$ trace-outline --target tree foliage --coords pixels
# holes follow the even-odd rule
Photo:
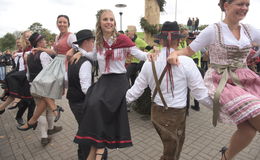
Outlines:
[[[32,32],[36,32],[41,33],[42,29],[43,31],[42,24],[38,22],[36,22],[32,24],[28,29],[32,31]]]
[[[28,29],[32,31],[33,32],[37,32],[42,35],[44,36],[46,41],[54,41],[56,34],[51,33],[50,30],[49,30],[45,28],[43,28],[42,24],[38,22],[36,22],[32,24]]]
[[[16,39],[14,35],[10,33],[7,33],[4,37],[0,38],[0,50],[3,51],[7,50],[8,49],[12,50],[16,47],[15,46]]]
[[[201,25],[197,28],[201,31],[207,27],[209,25]]]

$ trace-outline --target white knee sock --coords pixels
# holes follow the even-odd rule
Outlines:
[[[46,116],[40,116],[38,120],[40,131],[41,133],[41,137],[44,138],[48,138],[47,129],[48,128],[47,124],[48,126]]]
[[[50,130],[54,128],[54,119],[53,112],[49,109],[48,108],[46,112],[48,113],[46,114],[47,118],[48,128]]]

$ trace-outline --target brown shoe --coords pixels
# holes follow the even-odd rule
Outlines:
[[[54,134],[61,131],[63,129],[62,126],[54,126],[54,128],[52,129],[47,131],[47,134],[50,135]]]
[[[50,137],[46,138],[41,138],[41,142],[42,146],[46,146],[49,142],[50,144],[51,138]]]

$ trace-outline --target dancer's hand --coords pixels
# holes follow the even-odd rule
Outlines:
[[[82,55],[80,52],[75,53],[71,58],[70,57],[69,63],[73,64],[71,63],[77,63],[80,58]]]
[[[180,63],[178,57],[178,53],[177,55],[176,51],[173,52],[169,55],[167,59],[168,63],[175,65],[179,65]]]
[[[75,52],[73,48],[69,50],[68,50],[66,54],[66,57],[69,62],[70,62],[70,60],[73,56]]]
[[[154,46],[153,48],[153,52],[149,53],[148,53],[147,57],[148,55],[148,60],[151,61],[151,60],[155,61],[159,55],[160,51],[160,49],[158,47]]]
[[[39,48],[41,47],[37,48],[33,48],[31,51],[32,54],[34,54],[39,51],[43,51],[43,48]]]

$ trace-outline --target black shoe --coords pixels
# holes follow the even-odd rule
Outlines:
[[[200,111],[200,107],[198,106],[193,106],[192,104],[191,108],[196,111]]]
[[[18,124],[20,125],[24,125],[25,123],[23,119],[21,118],[15,118]]]
[[[34,123],[35,124],[30,124],[27,122],[28,127],[27,128],[23,128],[23,126],[17,126],[17,129],[22,131],[26,131],[32,128],[34,129],[32,130],[35,130],[37,126],[38,122]]]
[[[52,129],[47,131],[47,134],[50,135],[54,134],[61,131],[63,129],[62,126],[54,126],[54,128]]]
[[[221,152],[222,156],[221,160],[222,159],[224,158],[224,160],[228,160],[227,159],[225,154],[228,149],[228,148],[224,146],[225,147],[221,147],[223,148],[218,152]]]
[[[5,109],[1,110],[0,111],[0,115],[4,113],[5,111]]]
[[[105,148],[103,153],[96,153],[96,156],[102,156],[101,159],[102,160],[107,160],[108,157],[108,153],[107,148]]]
[[[64,112],[64,109],[62,107],[58,106],[57,107],[54,111],[53,109],[53,112],[57,111],[57,114],[54,120],[54,122],[57,122],[60,118],[60,112]]]
[[[51,138],[49,137],[47,138],[41,138],[41,143],[43,147],[50,143],[51,142]]]
[[[19,103],[20,102],[14,102],[13,104],[15,105],[13,105],[7,109],[12,110],[18,107]]]

